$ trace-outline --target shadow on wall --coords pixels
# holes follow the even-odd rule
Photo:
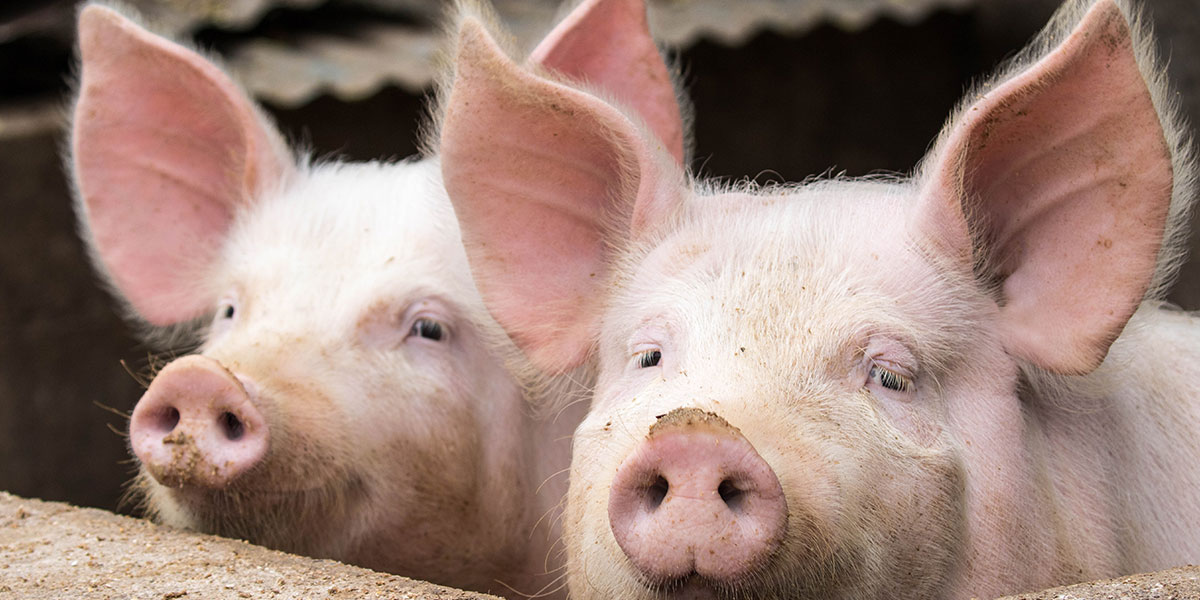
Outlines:
[[[96,284],[76,235],[67,187],[58,162],[59,133],[55,107],[60,105],[69,45],[0,38],[0,491],[111,509],[117,508],[122,486],[134,469],[124,444],[125,419],[142,390],[120,362],[125,360],[132,372],[145,372],[156,350],[140,344],[116,315],[113,301]],[[798,181],[809,175],[830,172],[859,175],[878,170],[905,172],[924,153],[952,106],[973,78],[988,73],[1003,56],[1020,48],[1056,7],[1051,0],[981,0],[971,12],[938,12],[910,27],[885,19],[855,33],[823,26],[796,37],[765,31],[736,48],[702,40],[681,53],[696,114],[694,171],[735,180]],[[284,132],[309,143],[318,156],[334,153],[358,159],[406,156],[415,152],[415,126],[422,116],[422,97],[387,87],[365,101],[348,103],[324,96],[297,108],[272,109]],[[1172,78],[1196,123],[1200,120],[1200,18],[1194,0],[1160,0],[1149,2],[1155,22],[1172,58]],[[1200,268],[1192,263],[1172,299],[1188,308],[1200,308]]]

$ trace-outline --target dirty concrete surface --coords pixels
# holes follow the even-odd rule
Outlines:
[[[0,491],[0,600],[79,599],[163,600],[200,598],[215,600],[250,598],[303,599],[385,598],[411,600],[499,600],[492,596],[466,592],[325,560],[306,558],[270,550],[241,541],[182,531],[95,509],[82,509],[59,503],[24,499]]]
[[[1187,566],[1154,573],[1132,575],[1114,579],[1080,584],[1050,589],[1039,592],[1009,596],[997,600],[1187,600],[1200,598],[1200,566]]]

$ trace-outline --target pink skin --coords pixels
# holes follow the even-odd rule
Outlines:
[[[188,356],[172,362],[158,374],[135,408],[130,420],[130,444],[136,456],[155,479],[170,487],[195,486],[222,489],[245,472],[259,464],[267,451],[270,437],[267,423],[255,406],[245,384],[214,360],[201,356]]]
[[[1129,26],[1123,2],[1078,0],[1067,5],[1023,60],[980,90],[956,113],[912,180],[820,181],[755,193],[689,181],[640,122],[585,90],[542,77],[507,60],[478,23],[462,23],[455,77],[442,130],[443,175],[489,308],[535,365],[551,374],[577,369],[597,373],[589,415],[576,431],[565,522],[570,590],[573,598],[981,598],[1200,561],[1200,412],[1193,383],[1200,377],[1200,319],[1160,310],[1156,300],[1172,273],[1180,228],[1195,190],[1195,168],[1143,32]],[[651,512],[657,475],[683,473],[666,488],[702,489],[710,500],[723,465],[766,479],[764,464],[783,492],[783,506],[762,511],[768,535],[738,547],[707,546],[720,557],[701,560],[708,511],[664,509],[662,521]],[[686,450],[714,440],[685,427],[659,437],[657,422],[678,409],[716,415],[759,457],[748,467],[719,452],[707,457]]]
[[[356,164],[299,160],[258,108],[221,69],[196,52],[154,34],[109,7],[92,3],[79,12],[81,74],[71,142],[78,211],[95,263],[139,323],[167,328],[162,339],[199,341],[198,355],[179,358],[159,371],[130,419],[131,448],[143,467],[132,488],[151,518],[172,525],[241,538],[269,546],[490,593],[561,598],[560,517],[571,434],[586,407],[549,393],[537,392],[510,369],[516,352],[481,303],[434,160]],[[586,0],[537,47],[529,68],[585,84],[640,111],[677,158],[684,157],[683,124],[665,64],[648,35],[643,6],[634,0]]]
[[[686,147],[681,108],[676,101],[670,73],[658,53],[652,38],[649,34],[645,8],[640,1],[620,0],[587,0],[569,14],[531,53],[530,61],[552,69],[574,80],[590,85],[599,85],[601,93],[610,94],[638,115],[667,152],[680,164],[686,164]]]
[[[679,409],[661,417],[643,443],[619,466],[610,491],[609,518],[615,539],[636,568],[650,581],[661,584],[681,580],[693,574],[712,581],[733,582],[748,577],[763,567],[782,540],[787,516],[786,500],[776,475],[743,436],[716,415],[690,409]]]
[[[163,326],[202,316],[210,307],[203,296],[187,292],[182,283],[202,278],[204,265],[215,259],[217,234],[230,227],[237,210],[246,200],[290,178],[295,170],[292,156],[274,129],[262,127],[258,110],[216,66],[187,49],[158,37],[104,7],[90,6],[79,15],[79,50],[86,66],[82,77],[72,140],[74,174],[93,249],[118,288],[124,291],[136,313],[152,325]],[[158,198],[172,193],[171,201],[153,203],[153,210],[139,210],[128,202],[129,197]],[[181,114],[197,114],[197,122],[183,135],[172,126]],[[120,160],[132,156],[153,157],[143,161]]]

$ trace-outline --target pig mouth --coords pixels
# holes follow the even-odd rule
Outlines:
[[[284,507],[291,505],[335,504],[342,506],[355,504],[359,498],[365,496],[365,484],[360,478],[354,477],[346,480],[323,481],[317,484],[303,487],[288,485],[276,486],[266,482],[260,482],[256,485],[249,484],[233,485],[223,489],[212,489],[189,486],[169,489],[172,496],[193,511],[202,512],[219,512],[225,515],[246,513],[272,507]]]
[[[280,550],[309,555],[324,553],[321,547],[322,540],[328,536],[328,530],[348,521],[368,496],[366,483],[360,477],[352,476],[345,479],[328,480],[314,486],[300,488],[272,486],[262,481],[253,486],[240,484],[221,489],[209,489],[191,486],[167,487],[151,480],[139,483],[147,516],[156,521],[199,532],[239,539]],[[150,487],[160,488],[156,493]]]
[[[651,598],[655,600],[736,600],[785,598],[792,600],[798,598],[823,597],[823,594],[811,594],[811,590],[804,588],[779,588],[768,582],[771,577],[748,577],[738,582],[725,582],[713,580],[693,572],[692,574],[666,582],[642,582],[644,593],[636,596]]]
[[[664,600],[717,600],[755,597],[754,591],[735,584],[719,583],[694,572],[688,575],[666,582],[642,582],[652,593],[652,597]]]
[[[715,600],[720,598],[714,585],[698,574],[693,574],[665,585],[658,586],[660,590],[659,596],[665,599],[678,600]]]

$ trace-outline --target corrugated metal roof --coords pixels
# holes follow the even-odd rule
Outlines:
[[[203,28],[235,32],[224,46],[228,65],[255,96],[285,108],[304,104],[323,92],[351,102],[371,95],[384,85],[394,85],[416,93],[429,87],[437,68],[435,57],[442,40],[437,26],[449,0],[123,0],[126,4],[141,12],[159,32],[182,39]],[[849,30],[858,29],[885,15],[902,22],[915,22],[934,9],[961,9],[980,0],[649,0],[650,21],[656,36],[666,45],[683,49],[703,37],[736,46],[765,28],[794,36],[825,23]],[[560,10],[560,0],[493,0],[499,14],[517,38],[531,42],[544,33]],[[340,10],[355,11],[355,18],[336,24],[336,31],[311,27],[288,33],[286,40],[257,36],[253,29],[271,9],[305,11],[318,8],[334,15]],[[0,26],[0,39],[38,32],[64,38],[75,12],[69,4],[48,0],[46,9]]]
[[[846,30],[858,30],[884,15],[905,23],[917,22],[932,10],[942,8],[965,8],[977,0],[741,0],[735,3],[724,0],[656,0],[651,2],[650,19],[656,37],[671,45],[685,47],[703,36],[731,45],[736,45],[763,29],[772,29],[784,33],[797,34],[822,24],[829,23]]]
[[[426,25],[373,24],[362,27],[353,38],[317,35],[301,36],[293,46],[270,40],[252,40],[232,51],[228,63],[255,95],[283,107],[303,104],[322,92],[347,100],[361,99],[390,84],[415,92],[426,88],[435,76],[435,56],[441,40],[436,29]],[[734,46],[766,28],[795,36],[825,22],[850,31],[862,28],[883,15],[910,24],[938,8],[963,9],[977,0],[738,0],[651,0],[650,19],[656,37],[668,46],[687,47],[703,37]],[[502,18],[519,39],[530,40],[546,30],[557,11],[558,3],[552,0],[499,0],[495,3]],[[374,9],[409,16],[414,23],[436,23],[444,3],[415,0],[358,0]],[[239,4],[263,4],[277,0],[233,0]],[[281,0],[298,4],[305,0]]]
[[[327,92],[348,101],[369,97],[385,85],[395,85],[414,93],[419,93],[430,85],[435,72],[434,57],[441,43],[441,36],[432,30],[389,26],[364,27],[355,38],[324,36],[312,36],[293,46],[270,40],[255,40],[235,50],[227,57],[227,63],[251,93],[264,100],[280,106],[295,106],[305,103],[320,93]]]
[[[326,3],[326,0],[125,0],[126,4],[135,8],[151,21],[159,32],[171,35],[180,35],[208,26],[234,30],[248,29],[258,22],[269,9],[280,8],[309,9]]]

